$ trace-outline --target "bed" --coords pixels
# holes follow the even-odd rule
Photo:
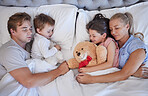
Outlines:
[[[51,16],[55,21],[55,26],[54,33],[51,39],[62,47],[62,52],[66,61],[73,57],[73,51],[76,44],[82,41],[89,40],[89,36],[85,27],[88,22],[93,19],[94,15],[98,13],[102,13],[104,15],[109,18],[114,14],[118,12],[129,12],[133,15],[134,21],[134,27],[135,33],[140,32],[144,33],[144,41],[148,46],[148,23],[146,20],[148,16],[148,0],[0,0],[0,22],[1,20],[0,29],[0,46],[10,40],[9,34],[7,30],[7,22],[9,17],[13,14],[17,12],[25,12],[29,14],[33,18],[38,14],[43,13]],[[143,79],[139,78],[131,77],[126,80],[112,83],[108,83],[86,84],[79,84],[75,79],[77,74],[76,70],[71,70],[66,74],[57,78],[49,84],[47,86],[43,86],[38,88],[31,88],[29,89],[25,88],[12,78],[9,73],[2,78],[0,82],[0,96],[39,96],[54,96],[120,96],[148,96],[148,79]],[[46,64],[46,62],[42,62],[37,60],[26,60],[28,66],[33,73],[35,73],[34,69],[37,63]],[[118,71],[115,69],[110,69],[108,70],[104,70],[97,74],[107,73],[109,72]],[[11,86],[6,86],[8,82]],[[40,69],[43,71],[48,71],[44,70]],[[49,67],[47,63],[48,68]],[[13,85],[16,84],[16,86]],[[6,91],[3,90],[8,90]]]

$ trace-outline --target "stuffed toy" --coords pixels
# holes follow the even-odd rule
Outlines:
[[[45,62],[46,60],[49,64],[53,65],[57,65],[57,63],[62,63],[64,60],[63,53],[60,51],[59,50],[56,54],[47,58],[45,58]],[[55,46],[53,45],[56,45],[56,43],[52,41],[50,43],[50,49]]]
[[[56,65],[59,63],[61,63],[65,60],[64,59],[63,55],[61,51],[58,51],[56,54],[47,58],[45,58],[45,62],[46,61],[50,64],[55,66]]]
[[[99,64],[100,64],[106,61],[107,55],[107,50],[104,46],[98,45],[100,46],[97,46],[94,44],[88,41],[83,41],[85,42],[81,42],[76,45],[74,49],[73,54],[74,58],[72,58],[67,61],[69,68],[73,69],[75,68],[79,68],[87,66],[93,66]]]

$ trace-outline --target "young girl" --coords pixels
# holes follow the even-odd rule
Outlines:
[[[119,47],[120,48],[119,53],[119,68],[121,68],[121,70],[116,72],[107,74],[108,75],[95,76],[91,76],[87,74],[79,74],[77,77],[77,81],[81,83],[99,83],[112,82],[124,80],[128,78],[129,76],[133,75],[136,71],[139,72],[139,69],[142,73],[141,69],[141,65],[146,63],[147,61],[148,63],[148,49],[144,42],[139,39],[140,38],[134,37],[133,32],[133,28],[132,23],[133,25],[132,15],[129,13],[118,13],[114,15],[111,18],[109,23],[112,36],[118,41]],[[138,75],[141,77],[143,76]],[[141,74],[140,72],[139,74]],[[148,79],[148,76],[147,77]]]
[[[97,45],[101,45],[105,47],[106,47],[107,51],[107,58],[106,62],[103,63],[95,66],[88,67],[84,67],[79,69],[79,72],[83,73],[86,72],[91,72],[105,69],[113,67],[118,67],[118,57],[119,49],[117,44],[113,38],[111,36],[109,28],[109,19],[104,17],[102,14],[98,14],[96,15],[95,15],[94,19],[91,21],[86,25],[88,32],[90,36],[89,39],[90,37],[91,42],[92,42]]]

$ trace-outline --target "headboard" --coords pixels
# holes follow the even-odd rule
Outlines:
[[[145,38],[144,40],[147,45],[148,45],[148,39],[147,41],[148,35],[148,22],[145,22],[145,18],[147,18],[148,16],[148,0],[0,0],[0,16],[1,14],[0,21],[1,21],[0,28],[0,46],[10,40],[10,37],[7,28],[7,22],[10,16],[15,13],[18,12],[25,12],[29,14],[32,18],[32,19],[38,14],[42,12],[43,13],[51,16],[56,22],[55,28],[54,30],[55,34],[52,39],[53,41],[62,46],[64,50],[69,50],[65,52],[67,52],[68,55],[70,53],[69,57],[72,56],[72,52],[68,52],[72,50],[77,43],[81,41],[88,40],[89,36],[86,29],[86,24],[92,19],[95,14],[100,13],[104,14],[107,18],[109,18],[114,14],[118,12],[130,12],[134,17],[135,22],[134,24],[135,32],[141,32],[143,33]],[[86,9],[88,10],[83,10]]]
[[[77,6],[79,8],[90,10],[96,10],[96,9],[100,10],[109,8],[120,7],[133,5],[133,4],[141,2],[148,1],[148,0],[0,0],[0,5],[3,6],[15,6],[28,7],[26,6],[31,7],[35,7],[43,5],[59,4],[71,4]]]

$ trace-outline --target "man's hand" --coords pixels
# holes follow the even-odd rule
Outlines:
[[[69,71],[68,65],[66,61],[65,61],[58,67],[59,71],[60,69],[61,75],[63,75]]]

